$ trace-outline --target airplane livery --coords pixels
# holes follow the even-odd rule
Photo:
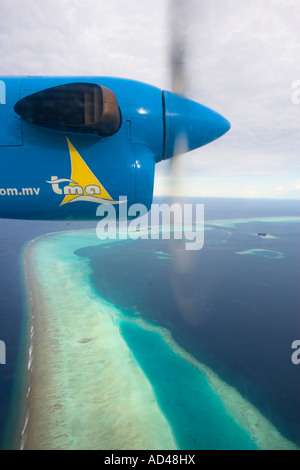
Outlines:
[[[96,204],[113,204],[118,208],[120,198],[126,199],[128,205],[139,203],[151,208],[153,193],[155,164],[175,156],[181,135],[185,136],[188,151],[198,148],[220,137],[229,130],[230,124],[225,118],[208,108],[177,94],[161,90],[148,84],[120,78],[98,77],[1,77],[0,85],[0,217],[7,218],[46,220],[96,220]]]

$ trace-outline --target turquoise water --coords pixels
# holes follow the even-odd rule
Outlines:
[[[118,327],[134,358],[153,389],[159,406],[173,432],[179,448],[183,450],[232,450],[256,450],[267,448],[280,448],[286,445],[269,423],[264,423],[262,417],[252,413],[251,403],[246,401],[239,407],[232,387],[224,397],[225,382],[214,387],[209,374],[188,361],[189,344],[179,351],[174,342],[165,341],[164,329],[153,329],[151,319],[138,320],[137,316],[143,315],[143,306],[148,306],[148,299],[155,293],[156,299],[165,299],[164,310],[169,309],[173,322],[176,312],[172,309],[171,296],[162,280],[165,276],[160,277],[171,258],[160,243],[155,244],[152,250],[126,241],[114,241],[108,244],[99,242],[94,233],[74,232],[46,237],[38,242],[33,253],[42,268],[39,272],[41,280],[44,284],[47,303],[61,293],[60,305],[61,315],[57,317],[63,333],[62,338],[67,338],[64,348],[70,357],[72,344],[67,333],[70,328],[79,331],[88,324],[92,311],[96,316],[90,330],[79,338],[89,338],[88,347],[96,345],[94,327],[101,324],[101,316],[96,315],[98,299],[110,303],[107,312],[118,331]],[[253,242],[252,232],[246,240],[237,233],[237,242],[228,244],[230,267],[235,262],[244,265],[248,260],[273,264],[272,260],[263,260],[266,254],[283,259],[273,263],[280,266],[285,260],[280,251],[261,249],[238,251],[249,247],[248,241]],[[119,394],[118,401],[110,403],[112,411],[117,408],[128,411],[126,400],[142,387],[135,381],[129,380],[129,386]],[[88,365],[90,360],[85,354],[83,366],[89,377],[84,383],[96,376],[105,383],[115,383],[116,379],[107,380],[108,369],[103,370],[103,378],[95,373],[95,367],[85,367],[85,360]],[[139,415],[142,419],[141,435],[147,428],[146,416],[153,416],[151,406],[156,403],[153,395],[149,406],[143,407]],[[77,398],[82,392],[82,387],[76,378],[72,386],[72,393],[77,385],[75,405],[70,407],[70,417],[78,412]],[[129,375],[119,362],[116,371],[122,384]],[[199,276],[207,271],[204,267],[209,265],[210,257],[205,265],[203,261],[198,271],[193,272],[192,277],[200,280]],[[214,248],[219,237],[208,238],[207,246],[213,245],[213,255],[220,258],[220,252]],[[112,355],[117,357],[124,342],[118,337],[119,342],[111,349]],[[221,241],[234,237],[229,232],[221,230]],[[91,357],[107,358],[106,354],[91,352]],[[120,300],[124,297],[131,307],[128,312]],[[262,256],[240,258],[237,254],[257,254]],[[114,432],[105,432],[112,441],[111,445],[114,449]],[[102,292],[96,288],[108,284],[109,290]],[[95,390],[97,395],[101,387],[90,385],[88,389]],[[125,437],[131,428],[126,418]],[[150,303],[153,314],[157,314],[157,306]],[[221,278],[218,293],[224,286],[225,279]],[[235,283],[230,292],[239,292]],[[110,390],[107,396],[114,397],[115,393]],[[49,286],[53,288],[51,295],[47,293]],[[103,308],[103,303],[99,302],[99,313]],[[230,345],[234,339],[230,330]],[[78,360],[74,359],[70,363],[78,365]],[[77,435],[78,442],[82,443],[82,437]],[[255,281],[257,278],[257,266],[255,266]],[[148,279],[143,273],[152,274]],[[115,335],[107,334],[108,340]],[[132,285],[124,282],[131,279]],[[134,409],[140,410],[135,402]],[[77,341],[74,348],[77,352]],[[150,292],[147,298],[147,288]],[[217,330],[221,329],[219,322]]]
[[[152,331],[148,331],[131,322],[122,321],[120,325],[122,334],[137,361],[152,384],[159,404],[170,424],[180,449],[185,450],[189,449],[208,450],[258,450],[258,448],[247,433],[229,416],[220,399],[212,390],[203,374],[192,365],[173,352],[170,346],[165,342],[160,334]]]
[[[279,221],[275,228],[261,218],[268,215],[294,215],[299,213],[299,201],[209,201],[205,201],[206,219],[230,219],[243,213],[243,217],[261,216],[255,224],[245,219],[238,221],[221,221],[219,231],[211,229],[208,241],[211,245],[222,243],[222,254],[226,255],[226,249],[233,252],[268,247],[284,254],[283,259],[268,259],[262,255],[267,249],[245,257],[235,255],[219,263],[211,263],[217,268],[224,263],[224,270],[228,265],[226,279],[229,272],[239,273],[243,265],[247,274],[247,263],[253,267],[252,283],[247,282],[247,291],[241,291],[240,299],[245,298],[244,293],[248,302],[249,311],[241,310],[239,302],[235,312],[233,308],[235,304],[225,295],[225,301],[229,302],[229,307],[219,315],[214,312],[211,321],[211,330],[207,329],[202,333],[207,343],[216,357],[229,362],[230,371],[239,372],[234,363],[245,365],[242,369],[246,379],[255,383],[258,390],[266,391],[259,408],[266,411],[267,415],[283,432],[288,428],[294,427],[294,432],[287,434],[289,438],[299,441],[299,369],[292,364],[290,358],[290,340],[298,338],[299,301],[297,300],[299,279],[299,261],[296,256],[299,252],[299,231],[293,223],[300,220],[274,218],[273,222]],[[1,311],[0,320],[1,339],[7,343],[8,360],[6,367],[1,368],[0,387],[0,437],[3,437],[4,430],[15,439],[20,419],[20,413],[24,386],[20,383],[20,371],[24,376],[27,372],[27,357],[28,321],[26,308],[22,306],[22,289],[18,261],[23,245],[37,236],[55,231],[82,228],[72,222],[71,226],[61,222],[39,222],[9,221],[1,221],[1,264],[6,267],[1,273],[0,294]],[[197,400],[191,400],[185,390],[187,383],[180,382],[177,373],[182,368],[186,370],[184,377],[188,375],[188,364],[169,350],[163,343],[160,335],[148,332],[133,323],[128,329],[123,321],[124,336],[131,346],[136,358],[151,381],[163,410],[172,424],[180,445],[189,439],[189,434],[195,438],[200,434],[199,424],[205,419],[195,418],[195,409],[191,407]],[[99,245],[99,240],[86,233],[70,233],[49,240],[59,251],[59,256],[69,258],[74,265],[70,276],[74,276],[81,265],[74,251],[81,248]],[[155,365],[143,358],[143,350],[138,339],[143,337],[143,347],[150,351],[149,339],[157,351],[155,357],[156,364],[162,364],[158,371],[153,369]],[[185,397],[184,406],[190,423],[185,429],[189,431],[184,437],[181,425],[176,426],[176,421],[186,424],[181,408],[176,406],[175,397],[180,394]],[[257,305],[263,308],[254,310],[249,308],[255,303],[249,293],[260,292],[259,284],[262,279],[262,293]],[[193,369],[191,377],[196,377],[197,383],[204,394],[203,384],[207,382],[204,376]],[[116,257],[113,252],[114,247],[109,246],[111,250],[111,259],[105,265],[102,258],[96,258],[100,269],[109,266]],[[276,235],[277,239],[262,239],[256,235],[259,231]],[[109,295],[99,294],[121,309],[122,305]],[[125,278],[131,276],[120,262],[118,268]],[[255,390],[246,388],[249,401],[256,397]],[[136,303],[135,292],[128,291],[128,298],[132,304]],[[166,289],[166,285],[161,283],[162,299],[166,298],[169,306]],[[156,260],[160,256],[166,258],[163,247],[158,246]],[[215,444],[218,440],[217,433],[219,414],[214,423]],[[230,241],[241,232],[248,237],[239,238],[237,244]],[[121,292],[119,278],[112,277],[111,282],[118,286],[117,290]],[[224,291],[235,294],[239,289],[231,290],[226,281]],[[48,274],[45,279],[49,283],[56,275],[48,270]],[[189,383],[190,397],[195,389],[192,378]],[[216,281],[217,286],[219,269],[215,269],[212,279]],[[219,328],[222,332],[222,336],[213,337],[213,332]],[[245,389],[238,382],[233,384],[242,393]],[[44,253],[44,271],[47,271],[47,253]],[[223,431],[228,432],[227,421],[223,419]],[[177,319],[171,303],[170,316]],[[103,244],[98,252],[110,251]],[[262,266],[266,266],[268,278],[264,277]],[[4,442],[2,448],[8,448],[13,444]],[[147,257],[147,270],[150,271],[151,266]],[[171,363],[167,359],[167,353],[173,357]],[[7,425],[8,409],[12,412]],[[238,448],[239,440],[234,441],[234,448]],[[238,228],[236,232],[231,235],[231,228]],[[240,275],[238,280],[239,286],[244,277]],[[92,279],[89,279],[89,288],[93,287]],[[249,379],[246,373],[254,371]],[[216,417],[215,411],[210,411],[211,416]],[[163,323],[156,322],[168,327],[169,322]],[[62,278],[62,288],[67,280]],[[226,344],[226,334],[229,330],[228,341]],[[221,226],[229,230],[221,232]],[[17,380],[13,388],[11,380]],[[209,430],[206,426],[204,439]],[[246,338],[241,347],[240,340]],[[232,422],[232,418],[227,416],[228,422]],[[81,346],[88,348],[92,343]],[[219,288],[224,284],[221,278]],[[281,419],[276,418],[277,410]],[[74,369],[79,367],[74,361]],[[172,369],[174,374],[169,380]],[[16,392],[11,400],[12,391]],[[9,399],[13,404],[8,407]],[[139,285],[136,279],[132,283]],[[155,303],[155,312],[159,311]],[[218,373],[212,364],[208,364]],[[232,285],[238,281],[234,278]],[[159,272],[163,267],[159,264]],[[171,384],[167,391],[167,383]],[[209,397],[213,396],[212,389]],[[219,260],[220,251],[217,254]]]

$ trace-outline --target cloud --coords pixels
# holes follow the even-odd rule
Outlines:
[[[265,193],[272,197],[279,195],[273,181],[279,179],[285,187],[299,170],[300,105],[295,105],[292,99],[295,80],[300,79],[299,57],[300,53],[300,6],[293,0],[282,2],[274,0],[243,2],[239,0],[211,0],[202,2],[193,2],[194,7],[191,11],[191,26],[187,33],[188,52],[186,72],[188,93],[194,99],[222,113],[231,121],[232,127],[228,134],[216,142],[185,156],[185,163],[181,168],[181,175],[185,177],[192,176],[197,173],[208,178],[222,178],[218,190],[228,194],[226,183],[231,177],[237,177],[247,185],[247,193],[262,196],[265,192],[251,175],[264,176],[265,184],[270,189]],[[237,181],[234,181],[235,193],[242,194]],[[281,191],[281,195],[290,197],[291,193]],[[300,196],[294,192],[295,198]]]
[[[0,51],[1,57],[0,74],[61,75],[114,75],[146,80],[155,81],[162,79],[161,72],[166,52],[162,45],[163,43],[166,2],[152,2],[148,0],[112,0],[108,2],[101,0],[25,0],[2,0],[1,5],[0,30]]]

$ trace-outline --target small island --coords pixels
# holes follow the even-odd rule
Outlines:
[[[258,235],[260,238],[267,239],[277,239],[277,237],[267,233],[261,232],[259,232]]]

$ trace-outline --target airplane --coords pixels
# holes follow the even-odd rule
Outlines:
[[[42,77],[22,76],[16,77],[0,77],[0,217],[9,219],[82,221],[87,220],[97,220],[96,211],[99,204],[113,204],[118,211],[121,196],[129,206],[139,202],[150,210],[153,196],[155,165],[176,156],[178,139],[184,134],[187,152],[201,147],[223,136],[230,128],[228,120],[214,111],[179,94],[163,90],[148,84],[128,79],[108,77]]]

